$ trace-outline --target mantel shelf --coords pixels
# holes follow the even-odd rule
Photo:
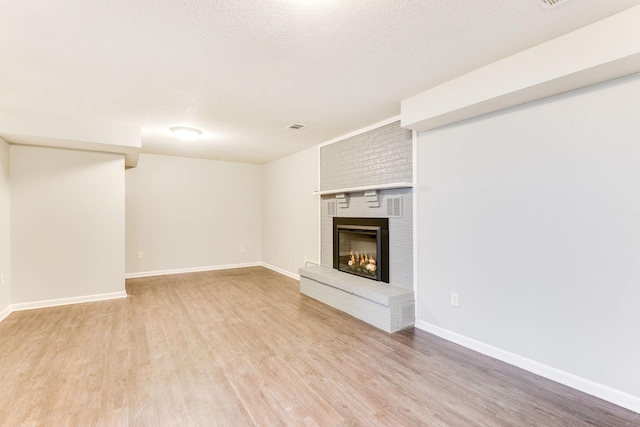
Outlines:
[[[372,185],[339,189],[335,189],[318,191],[313,192],[314,195],[324,195],[344,193],[349,193],[360,192],[370,190],[386,190],[390,189],[411,188],[413,187],[413,183],[409,182],[396,182],[398,183],[378,184]]]

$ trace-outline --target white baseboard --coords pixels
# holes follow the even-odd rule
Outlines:
[[[42,308],[75,304],[124,298],[128,297],[125,291],[119,291],[121,292],[116,292],[83,296],[67,298],[47,300],[14,304],[11,307],[12,311],[18,311]]]
[[[297,280],[301,280],[299,275],[269,264],[262,262],[250,262],[252,263],[233,264],[213,266],[186,268],[153,271],[133,273],[125,273],[125,279],[159,276],[167,275],[188,273],[221,270],[241,268],[261,266],[269,269],[294,279]]]
[[[637,413],[640,412],[640,397],[621,391],[593,381],[527,358],[470,338],[416,318],[415,327],[470,349],[538,375],[625,408]]]
[[[0,312],[0,322],[10,315],[13,312],[12,305],[10,305]]]
[[[231,264],[212,266],[198,267],[163,270],[132,273],[125,273],[125,279],[138,278],[178,274],[210,271],[231,269],[262,266],[262,262],[252,262],[250,263]]]
[[[278,267],[277,267],[263,262],[260,264],[264,267],[281,274],[296,280],[300,280],[300,275],[298,274],[293,273]]]

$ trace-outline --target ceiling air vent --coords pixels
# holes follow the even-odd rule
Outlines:
[[[548,9],[554,8],[556,6],[569,0],[540,0],[540,3],[543,8]]]
[[[294,123],[286,127],[286,129],[290,129],[297,130],[304,128],[306,126],[303,124]]]

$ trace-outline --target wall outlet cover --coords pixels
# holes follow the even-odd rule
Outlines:
[[[452,292],[451,295],[451,305],[458,307],[459,305],[459,297],[458,293]]]

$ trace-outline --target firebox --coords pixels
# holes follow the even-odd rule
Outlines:
[[[389,237],[388,218],[363,218],[333,217],[333,267],[344,272],[383,282],[389,283]]]

